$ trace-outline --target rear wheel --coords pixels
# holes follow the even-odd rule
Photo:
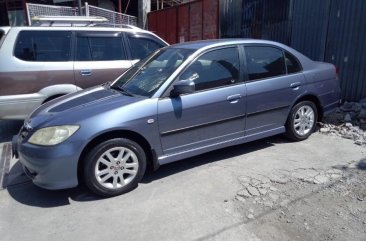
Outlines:
[[[146,156],[142,148],[135,142],[128,139],[120,138],[109,140],[102,143],[95,147],[87,156],[85,160],[84,173],[84,179],[87,186],[91,191],[98,195],[105,196],[116,196],[130,191],[136,187],[144,175],[146,168]]]
[[[317,118],[318,112],[317,114],[317,109],[314,103],[310,101],[302,101],[295,105],[292,109],[286,123],[286,136],[292,140],[299,141],[307,139],[315,129]]]

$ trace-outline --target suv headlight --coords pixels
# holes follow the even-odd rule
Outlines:
[[[79,126],[69,125],[66,125],[62,126],[56,126],[43,128],[38,130],[32,135],[28,141],[29,143],[39,145],[50,146],[58,144],[66,140],[67,139],[76,132],[79,128]]]

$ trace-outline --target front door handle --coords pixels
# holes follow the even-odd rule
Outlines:
[[[231,103],[237,103],[242,96],[240,95],[242,94],[234,94],[236,95],[231,95],[227,97],[227,101],[229,101]]]
[[[92,73],[92,71],[90,70],[81,70],[80,73],[81,76],[90,76]]]
[[[293,82],[295,83],[291,83],[290,86],[292,89],[296,89],[296,90],[301,86],[301,82]]]

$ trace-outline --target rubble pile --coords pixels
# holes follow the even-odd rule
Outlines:
[[[335,111],[335,112],[324,118],[323,122],[318,124],[322,127],[318,130],[323,134],[336,135],[346,139],[350,139],[354,141],[354,143],[358,145],[362,145],[366,146],[366,98],[358,102],[346,102]]]

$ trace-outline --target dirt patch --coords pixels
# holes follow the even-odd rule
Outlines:
[[[234,201],[237,210],[248,225],[248,229],[254,233],[262,240],[312,240],[316,241],[327,240],[365,240],[366,234],[366,159],[357,163],[351,163],[345,166],[338,166],[327,170],[313,169],[296,169],[291,171],[275,170],[270,176],[255,175],[238,177],[238,181],[242,184],[243,189],[238,191]]]

